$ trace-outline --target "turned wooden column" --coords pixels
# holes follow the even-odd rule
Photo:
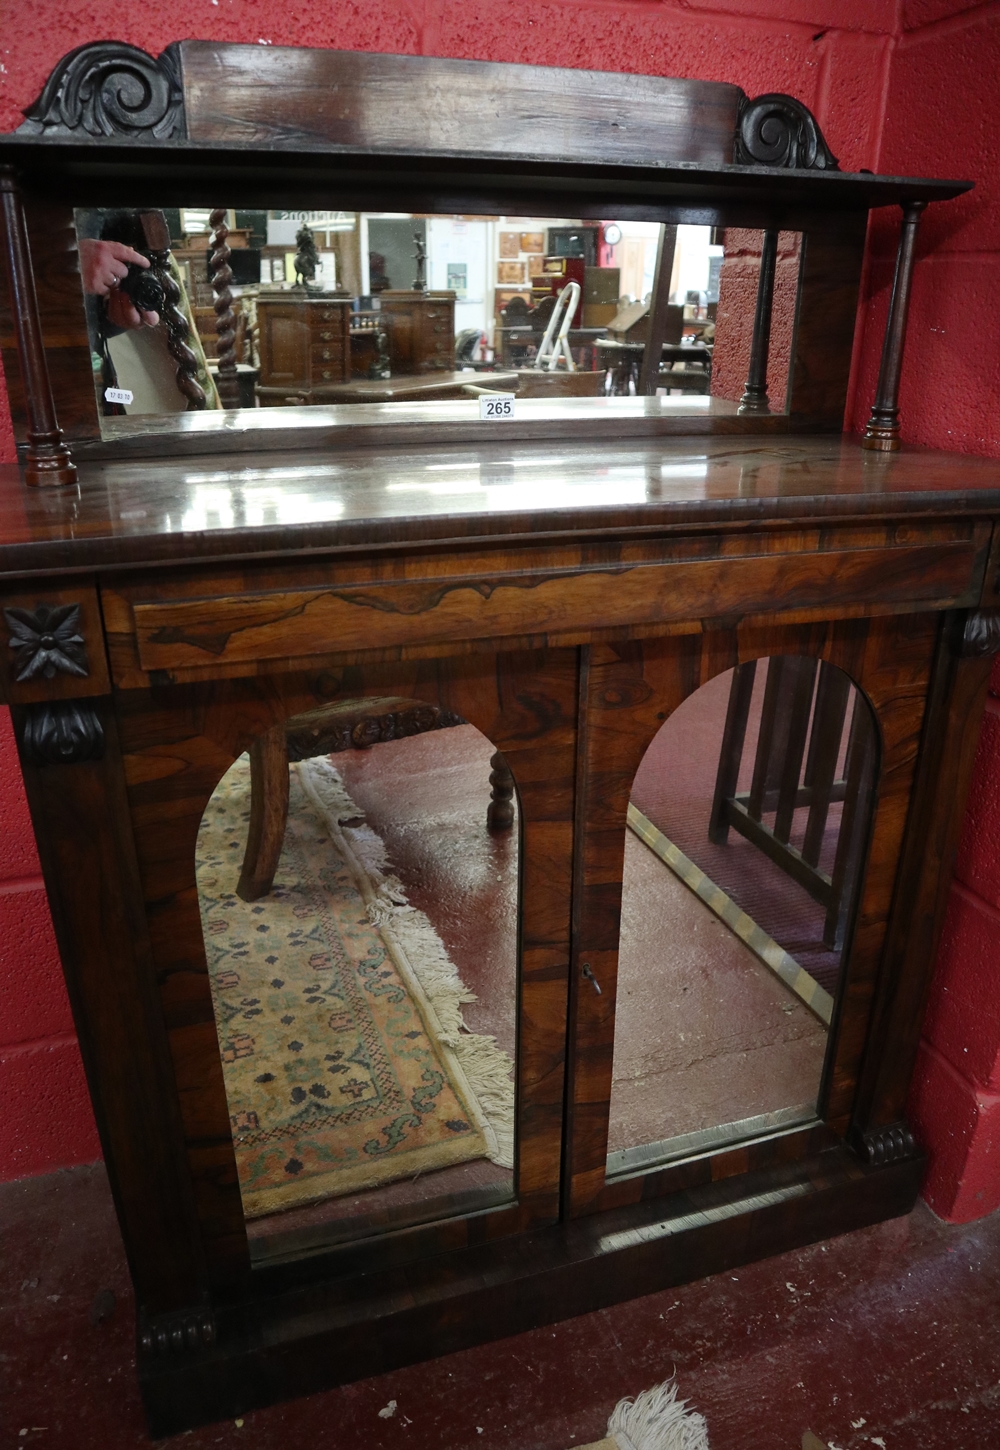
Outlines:
[[[671,280],[677,233],[676,226],[661,225],[660,230],[654,278],[649,312],[647,338],[643,354],[636,393],[642,395],[656,395],[667,327]]]
[[[13,319],[21,368],[24,379],[29,422],[24,480],[31,486],[74,484],[77,471],[58,425],[39,318],[29,240],[22,202],[12,168],[0,168],[0,195],[2,199]]]
[[[739,415],[769,414],[770,410],[767,389],[767,380],[778,236],[778,230],[764,230],[755,315],[747,382],[738,410]]]
[[[231,250],[228,244],[228,209],[215,207],[210,214],[210,224],[213,228],[210,263],[211,282],[215,296],[216,329],[218,338],[217,351],[217,385],[221,402],[224,408],[238,408],[240,404],[235,342],[236,318],[232,308],[232,294],[230,288],[233,274],[229,264]]]
[[[875,400],[862,443],[864,448],[894,452],[900,448],[898,398],[917,230],[921,214],[928,203],[914,200],[903,205],[903,220]]]

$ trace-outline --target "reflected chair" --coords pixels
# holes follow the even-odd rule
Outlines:
[[[251,813],[246,848],[237,893],[244,901],[254,901],[270,893],[284,842],[289,804],[289,763],[352,749],[368,749],[378,744],[468,723],[461,716],[403,696],[340,701],[293,716],[258,737],[250,747],[251,783]],[[491,800],[487,812],[487,828],[494,833],[510,829],[514,819],[512,776],[500,751],[491,757]]]
[[[864,859],[869,798],[874,783],[876,746],[870,711],[844,671],[808,656],[776,656],[769,659],[750,791],[737,793],[757,665],[755,660],[734,668],[708,834],[713,844],[726,845],[730,828],[737,831],[808,892],[826,911],[823,939],[827,948],[843,949],[855,889]],[[829,875],[820,865],[830,806],[843,801],[832,871]],[[809,808],[801,850],[790,843],[796,808]],[[852,712],[842,777],[837,772],[848,706]],[[762,817],[774,812],[774,824],[770,827]]]

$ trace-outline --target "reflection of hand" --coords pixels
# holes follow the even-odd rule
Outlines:
[[[91,239],[81,239],[78,244],[84,291],[89,294],[106,297],[108,318],[114,326],[125,329],[146,325],[153,327],[159,323],[159,315],[154,311],[139,312],[127,295],[117,289],[127,273],[129,264],[149,268],[150,260],[124,243]]]
[[[138,311],[129,296],[116,288],[107,294],[106,309],[109,321],[116,327],[124,329],[134,329],[144,325],[155,328],[159,321],[159,314],[154,311]]]

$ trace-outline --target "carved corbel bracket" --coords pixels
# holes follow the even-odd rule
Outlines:
[[[838,161],[830,150],[814,117],[807,107],[792,96],[780,93],[769,93],[753,99],[744,98],[739,109],[734,150],[734,163],[738,165],[754,165],[785,168],[826,170],[839,170]]]
[[[855,1143],[856,1150],[863,1161],[874,1167],[884,1166],[914,1157],[918,1154],[919,1149],[910,1127],[904,1120],[858,1134]]]
[[[185,137],[186,129],[179,49],[176,43],[166,48],[158,58],[118,40],[84,44],[68,54],[52,71],[38,99],[23,112],[27,120],[18,128],[20,134],[66,135],[83,132],[93,136],[167,139]]]
[[[195,1350],[214,1343],[216,1339],[216,1324],[211,1308],[200,1307],[157,1316],[140,1315],[138,1331],[139,1350],[148,1355],[169,1355]]]
[[[1000,649],[1000,611],[976,611],[969,614],[965,624],[959,652],[962,657],[981,657],[997,653]]]
[[[101,759],[104,753],[105,741],[103,726],[95,708],[86,701],[68,700],[32,704],[25,707],[20,733],[22,755],[27,764],[39,767],[58,764],[72,764]]]

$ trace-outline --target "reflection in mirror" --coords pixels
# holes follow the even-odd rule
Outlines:
[[[514,1082],[518,835],[512,781],[502,758],[474,727],[436,707],[397,697],[342,702],[287,720],[266,734],[223,776],[205,811],[198,839],[197,878],[206,950],[245,1219],[254,1260],[503,1203],[513,1194]]]
[[[507,392],[534,399],[657,397],[672,411],[736,413],[748,383],[751,339],[757,337],[757,371],[772,390],[748,411],[782,411],[798,268],[798,237],[782,233],[770,270],[764,265],[770,234],[638,221],[352,212],[180,208],[132,210],[78,209],[75,215],[97,396],[104,436],[121,436],[123,417],[164,417],[181,413],[321,406],[340,409],[358,403],[463,402],[474,419],[483,392]],[[770,366],[753,323],[760,288],[774,300]]]
[[[867,847],[876,763],[876,735],[871,709],[843,671],[807,656],[780,656],[741,665],[704,684],[669,717],[651,743],[633,782],[626,845],[608,1167],[611,1174],[626,1173],[812,1120]]]

